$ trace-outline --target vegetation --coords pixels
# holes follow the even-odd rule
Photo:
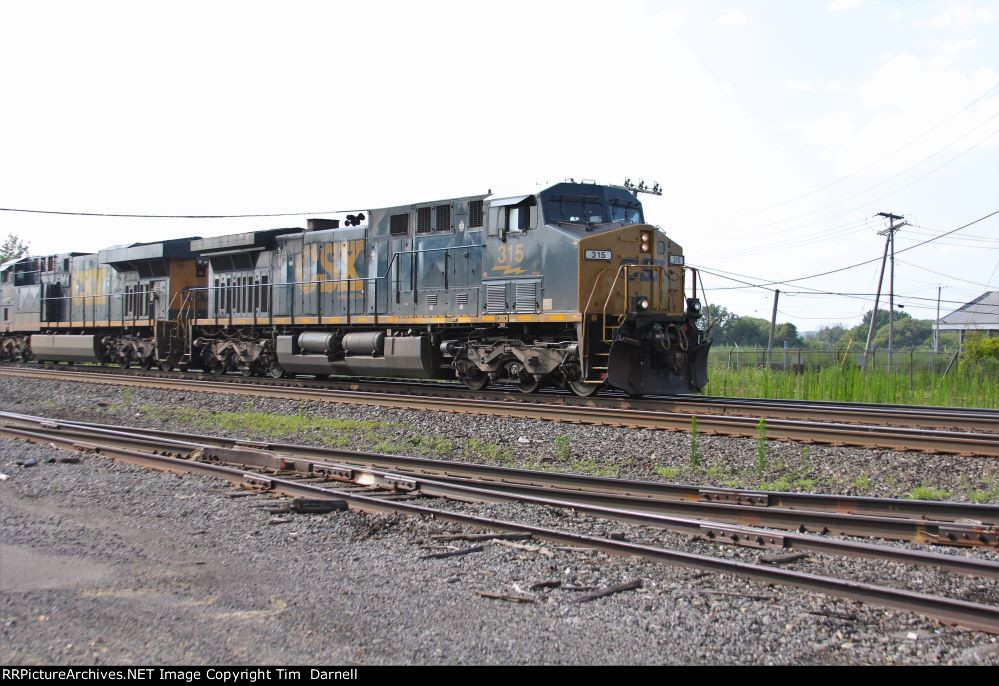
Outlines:
[[[558,435],[555,440],[556,455],[561,460],[568,460],[570,457],[570,448],[568,435]]]
[[[14,234],[9,234],[0,245],[0,264],[11,259],[23,257],[29,255],[29,246]]]
[[[909,498],[917,500],[945,500],[949,495],[948,491],[929,486],[918,486],[909,493]]]
[[[690,465],[695,470],[700,468],[700,458],[698,446],[698,425],[696,415],[692,415],[689,436],[690,434]]]
[[[764,319],[740,316],[730,312],[726,308],[715,305],[709,305],[698,325],[704,329],[711,325],[710,333],[716,345],[736,345],[746,347],[766,346],[769,341],[770,322]],[[778,347],[803,345],[803,341],[793,323],[777,323],[775,330],[774,345]]]
[[[774,348],[839,349],[862,351],[865,347],[872,315],[875,316],[875,333],[872,343],[873,347],[882,348],[887,347],[889,330],[888,309],[878,309],[876,315],[870,310],[864,315],[860,324],[850,328],[838,324],[822,327],[819,331],[803,337],[792,323],[777,322],[775,329]],[[710,326],[710,334],[716,347],[732,346],[745,347],[766,347],[769,341],[770,321],[760,318],[739,316],[718,305],[709,305],[697,325],[704,331]],[[907,312],[897,311],[893,319],[893,347],[905,349],[931,346],[933,337],[933,320],[915,320]],[[956,332],[942,332],[940,338],[941,346],[955,348],[958,342]]]
[[[999,406],[999,385],[995,371],[996,361],[976,365],[965,363],[945,374],[926,369],[898,370],[889,373],[879,369],[863,372],[857,367],[839,367],[807,368],[798,372],[766,369],[758,367],[729,368],[724,364],[713,363],[709,369],[709,383],[705,390],[710,395],[859,402],[933,405],[994,408]]]
[[[761,477],[766,470],[768,463],[768,449],[766,435],[766,423],[765,418],[760,418],[757,427],[756,465],[757,472]]]

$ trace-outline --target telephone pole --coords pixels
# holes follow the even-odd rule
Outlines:
[[[935,353],[940,353],[939,342],[939,334],[940,310],[941,286],[938,286],[938,293],[936,313],[936,318],[934,326],[933,348]]]
[[[766,359],[767,368],[770,370],[772,349],[775,335],[776,318],[778,302],[780,290],[776,289],[774,293],[774,298],[767,350]]]
[[[883,212],[877,214],[889,221],[889,226],[877,234],[886,236],[885,250],[880,271],[874,307],[872,311],[868,335],[866,343],[862,370],[866,370],[869,357],[871,352],[878,308],[886,263],[890,247],[891,255],[890,295],[889,320],[889,371],[891,366],[893,337],[893,313],[894,303],[893,299],[894,269],[894,235],[896,231],[907,224],[904,220],[904,216]]]

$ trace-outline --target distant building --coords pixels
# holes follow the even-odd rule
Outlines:
[[[938,325],[940,330],[955,330],[959,332],[959,338],[962,349],[966,331],[981,331],[988,337],[999,335],[999,291],[987,292],[940,319]]]

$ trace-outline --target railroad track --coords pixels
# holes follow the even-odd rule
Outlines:
[[[590,492],[590,505],[579,497],[584,491],[551,491],[545,495],[531,495],[497,482],[460,483],[469,480],[437,479],[340,462],[330,462],[261,450],[256,446],[221,446],[191,435],[182,440],[136,431],[5,414],[0,419],[0,433],[74,450],[89,450],[137,464],[175,472],[209,474],[241,487],[295,497],[307,505],[297,509],[307,511],[324,502],[328,509],[352,508],[368,512],[399,513],[423,516],[499,531],[528,534],[539,539],[594,548],[616,554],[632,555],[680,566],[731,574],[764,582],[782,584],[920,613],[949,623],[999,634],[999,607],[864,583],[810,574],[577,533],[497,520],[411,502],[415,498],[433,497],[481,503],[511,502],[569,508],[589,515],[691,534],[709,540],[768,548],[791,549],[892,560],[908,564],[936,566],[952,572],[992,578],[999,577],[999,562],[800,534],[790,534],[753,527],[734,527],[710,520],[679,518],[593,503],[598,493]],[[991,508],[994,519],[999,508]]]
[[[706,434],[741,437],[757,437],[760,416],[766,417],[765,430],[767,440],[786,440],[800,442],[989,457],[999,457],[999,433],[994,432],[999,422],[999,414],[982,411],[968,411],[976,426],[988,425],[993,431],[959,431],[868,423],[854,423],[776,418],[766,406],[772,406],[775,412],[783,404],[777,401],[755,401],[753,415],[734,414],[739,403],[722,403],[727,409],[720,414],[712,414],[710,405],[699,405],[706,411],[693,413],[661,409],[666,400],[577,399],[566,395],[528,396],[535,401],[527,402],[511,394],[503,394],[503,399],[488,399],[455,392],[445,384],[421,384],[419,392],[397,392],[400,386],[413,390],[410,384],[383,385],[379,391],[363,390],[359,382],[333,388],[325,384],[254,379],[246,380],[241,377],[206,380],[172,376],[120,374],[103,371],[74,371],[17,367],[0,367],[0,375],[6,375],[188,391],[248,395],[297,400],[308,400],[552,420],[626,427],[680,431],[690,430],[692,414],[696,414],[699,432]],[[965,411],[934,408],[925,412],[942,421]],[[871,419],[877,413],[867,405],[856,411]],[[632,406],[638,403],[651,403],[660,409],[643,409]],[[914,409],[907,414],[911,423],[920,422]],[[894,418],[906,414],[897,408],[889,408]],[[800,407],[796,412],[808,412]]]
[[[157,430],[42,418],[0,411],[0,431],[46,431],[66,442],[87,442],[99,437],[121,447],[142,450],[172,446],[182,455],[196,450],[204,458],[272,468],[283,459],[308,460],[349,465],[353,468],[389,470],[412,477],[431,478],[455,484],[485,486],[526,497],[558,497],[582,505],[593,505],[617,509],[717,521],[731,524],[760,526],[793,531],[891,539],[933,544],[999,547],[999,507],[981,504],[785,492],[773,492],[618,479],[575,474],[518,469],[427,458],[234,439]]]
[[[342,391],[357,391],[391,394],[492,400],[530,404],[545,404],[675,412],[691,415],[734,415],[772,419],[791,419],[901,427],[943,429],[968,432],[999,433],[999,410],[984,409],[841,402],[828,402],[708,396],[651,396],[632,398],[611,388],[591,398],[579,398],[570,392],[547,387],[534,394],[524,394],[509,386],[501,386],[473,392],[460,383],[443,381],[397,380],[360,377],[324,379],[302,378],[274,379],[266,377],[243,377],[235,374],[218,376],[195,372],[183,372],[181,378],[193,380],[209,379],[226,383]],[[159,371],[83,365],[66,365],[50,371],[72,371],[153,378],[176,378],[179,372],[164,373]],[[44,370],[22,364],[0,363],[0,369]]]

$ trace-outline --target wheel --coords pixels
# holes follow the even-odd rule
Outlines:
[[[249,377],[253,375],[253,369],[251,365],[246,365],[239,368],[240,374],[244,377]]]
[[[542,384],[541,379],[536,378],[530,374],[522,374],[518,377],[517,388],[523,393],[528,394],[537,392],[540,388]]]
[[[174,364],[174,360],[170,359],[159,362],[159,369],[164,372],[168,372],[173,370]]]
[[[140,360],[139,363],[140,368],[147,371],[151,369],[155,362],[154,358],[151,356],[145,357]]]
[[[285,370],[280,366],[276,360],[270,362],[268,369],[268,373],[272,378],[279,379],[285,377]]]
[[[568,383],[569,387],[575,395],[582,397],[589,397],[595,395],[602,386],[602,384],[596,384],[586,383],[582,381],[569,381]]]
[[[470,366],[462,380],[470,390],[477,391],[484,389],[489,384],[489,376],[478,369]]]

